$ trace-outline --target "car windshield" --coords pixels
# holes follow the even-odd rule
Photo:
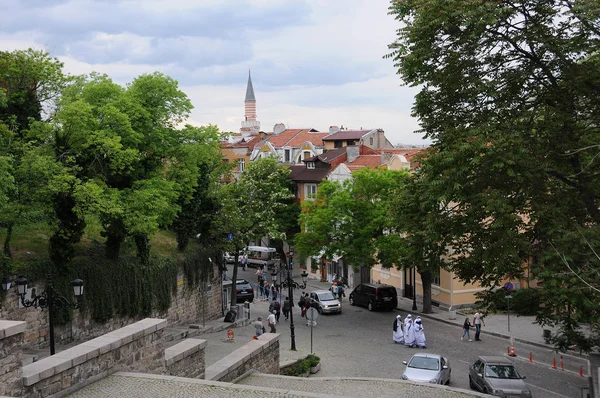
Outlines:
[[[520,379],[521,377],[515,368],[511,365],[486,365],[485,370],[485,376],[489,378],[512,379]]]
[[[318,296],[320,301],[325,301],[336,300],[331,292],[325,292],[323,293],[319,293]]]
[[[250,283],[246,280],[237,280],[236,283],[236,285],[246,285]]]
[[[427,357],[416,356],[411,359],[408,365],[409,368],[413,368],[431,370],[439,370],[439,359]]]

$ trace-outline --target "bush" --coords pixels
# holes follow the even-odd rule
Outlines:
[[[303,359],[298,361],[295,363],[281,370],[281,374],[291,376],[300,376],[304,375],[309,371],[311,366],[311,362],[307,359]]]
[[[307,356],[306,360],[308,360],[310,364],[310,367],[313,367],[319,364],[320,362],[320,358],[317,356],[313,354],[311,354]]]
[[[536,315],[539,309],[540,303],[539,290],[531,288],[526,288],[517,290],[512,293],[511,310],[513,310],[520,315]]]

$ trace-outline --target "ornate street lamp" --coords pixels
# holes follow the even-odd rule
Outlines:
[[[9,279],[5,278],[4,278],[1,283],[2,289],[4,291],[8,291],[10,289],[11,285],[11,281]]]
[[[57,307],[65,309],[70,308],[76,309],[81,307],[82,302],[84,281],[80,279],[74,279],[71,283],[76,301],[72,302],[57,292],[53,286],[52,275],[48,273],[47,280],[46,290],[40,294],[33,297],[30,300],[25,298],[28,281],[25,277],[21,276],[15,280],[17,290],[21,303],[25,307],[44,308],[48,308],[49,325],[50,345],[51,356],[55,354],[54,321],[54,308]],[[4,282],[1,284],[4,286]]]
[[[291,344],[291,350],[296,351],[295,336],[295,328],[293,318],[293,304],[294,300],[293,295],[293,289],[306,289],[306,285],[308,277],[308,273],[304,270],[301,275],[302,279],[302,284],[300,284],[291,278],[291,274],[289,262],[288,261],[287,269],[287,277],[284,281],[283,279],[280,284],[275,284],[275,277],[279,274],[281,278],[281,273],[286,270],[282,269],[277,270],[273,270],[271,274],[273,278],[274,283],[278,290],[282,288],[288,288],[288,296],[290,300],[290,312],[289,316],[290,320]]]

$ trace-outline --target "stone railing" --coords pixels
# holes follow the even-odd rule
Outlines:
[[[251,341],[222,359],[210,366],[206,368],[205,379],[215,381],[230,382],[242,375],[251,370],[255,370],[262,373],[273,374],[279,374],[280,369],[279,366],[280,357],[279,348],[279,334],[271,333],[265,333],[256,340]]]
[[[19,321],[0,320],[0,396],[5,395],[19,395],[22,393],[21,370],[21,366],[23,358],[22,348],[26,323]]]
[[[164,360],[167,374],[174,376],[203,379],[205,375],[205,349],[207,344],[206,340],[190,338],[166,349],[165,350]]]
[[[165,372],[164,351],[162,340],[162,333],[167,324],[167,320],[148,318],[84,343],[23,367],[22,372],[22,379],[24,390],[24,396],[43,397],[54,394],[65,395],[117,371],[132,371],[161,374]]]

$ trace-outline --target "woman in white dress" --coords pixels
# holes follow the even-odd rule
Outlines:
[[[410,319],[407,326],[405,326],[405,346],[411,347],[411,348],[415,346],[416,342],[415,337],[415,329],[414,324],[412,319]]]
[[[412,315],[410,314],[409,314],[405,317],[404,322],[404,340],[406,341],[408,338],[408,327],[409,323],[412,319]]]
[[[420,317],[418,315],[417,317],[414,324],[415,342],[417,346],[425,349],[426,347],[426,338],[423,329],[422,321]]]
[[[403,344],[404,342],[404,338],[403,323],[400,315],[397,315],[396,319],[394,320],[393,327],[393,339],[394,343],[398,343]]]

